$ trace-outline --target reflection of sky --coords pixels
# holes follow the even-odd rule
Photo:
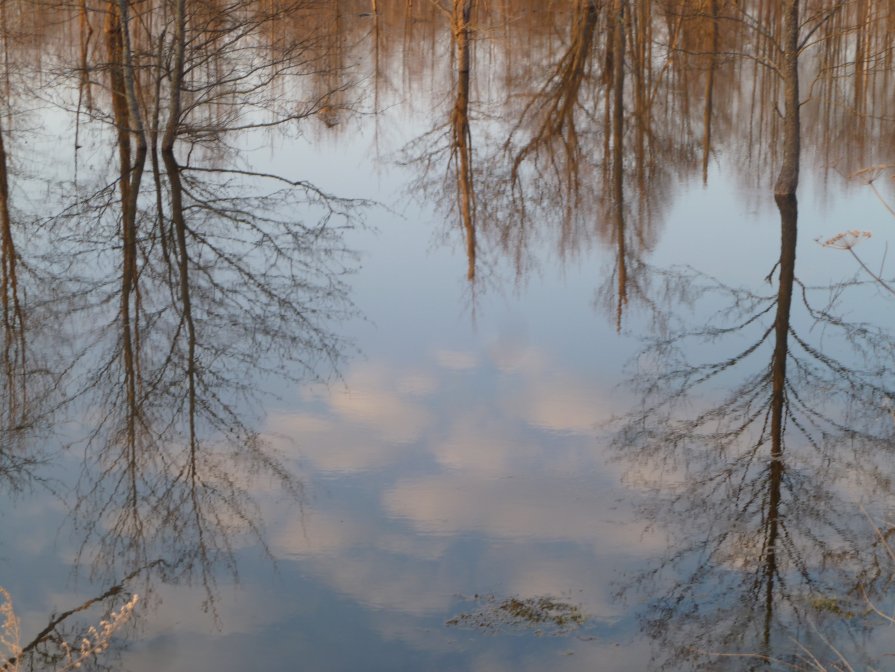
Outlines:
[[[240,551],[242,586],[220,586],[221,630],[201,608],[201,588],[163,587],[127,662],[135,670],[284,669],[284,661],[304,661],[310,669],[355,669],[582,670],[643,670],[648,664],[647,647],[636,642],[636,605],[618,602],[612,595],[625,572],[663,551],[666,530],[646,530],[632,515],[632,491],[621,484],[624,467],[609,459],[599,425],[627,408],[628,394],[619,384],[622,362],[636,350],[636,338],[618,337],[606,316],[592,307],[607,259],[583,260],[565,269],[550,267],[519,289],[484,294],[470,320],[461,249],[434,245],[421,213],[398,218],[382,213],[373,215],[379,233],[359,232],[367,247],[355,297],[369,321],[352,325],[364,353],[344,367],[341,381],[284,392],[284,401],[269,412],[263,432],[297,466],[305,482],[307,500],[301,510],[282,507],[263,491],[271,550],[279,560],[278,571],[248,549]],[[775,261],[779,222],[774,209],[738,216],[739,202],[718,174],[718,192],[695,187],[678,198],[654,262],[690,264],[731,282],[759,285]],[[65,590],[70,554],[55,547],[44,532],[49,515],[21,502],[18,517],[4,520],[2,539],[15,538],[16,558],[5,544],[0,581],[15,584],[31,629],[41,622],[40,614],[70,606],[75,596]],[[470,606],[463,598],[476,594],[529,596],[552,595],[578,604],[594,619],[584,638],[523,641],[517,636],[490,636],[444,627],[445,620]],[[818,247],[812,239],[835,231],[845,209],[818,210],[803,205],[799,272],[819,278],[830,271],[829,258],[847,263],[843,253]],[[40,574],[59,577],[46,591],[21,590]],[[849,211],[853,221],[864,206],[875,213],[876,203],[869,196]],[[632,487],[663,474],[627,473]]]
[[[269,547],[279,562],[277,574],[255,549],[240,549],[242,586],[220,586],[220,631],[203,611],[201,588],[162,587],[128,662],[134,670],[286,669],[303,662],[310,669],[637,670],[647,667],[646,646],[634,642],[636,606],[613,600],[614,588],[628,570],[662,552],[669,530],[648,530],[632,515],[636,486],[669,474],[630,473],[610,458],[600,427],[632,401],[620,382],[623,364],[635,351],[645,326],[632,307],[631,335],[616,336],[610,317],[594,307],[594,295],[612,261],[603,251],[560,268],[546,251],[537,275],[480,295],[472,319],[461,244],[441,243],[432,212],[399,196],[408,174],[401,170],[369,165],[371,134],[367,131],[346,148],[298,146],[300,151],[265,155],[273,172],[309,178],[334,193],[378,198],[394,209],[374,208],[369,215],[370,229],[356,232],[348,245],[362,250],[362,269],[353,280],[353,297],[368,320],[349,327],[362,352],[330,387],[279,390],[284,400],[269,411],[263,431],[303,474],[307,499],[301,510],[277,503],[271,493],[259,491],[267,513]],[[778,258],[779,218],[769,194],[738,194],[721,167],[712,176],[709,190],[693,184],[677,195],[651,262],[659,266],[690,265],[733,286],[759,286]],[[27,625],[33,632],[45,614],[78,601],[65,580],[71,565],[71,547],[53,537],[61,515],[54,499],[40,506],[23,497],[0,527],[0,550],[0,578],[22,602]],[[463,598],[476,594],[554,596],[579,604],[595,620],[586,639],[530,641],[444,628],[444,621],[469,605]],[[833,281],[857,271],[847,254],[814,243],[847,228],[872,229],[877,236],[863,245],[876,262],[895,222],[866,189],[834,203],[816,202],[807,183],[802,192],[798,275],[814,283]],[[314,166],[311,176],[294,166]]]
[[[269,417],[268,431],[287,440],[311,484],[306,512],[272,522],[273,550],[298,571],[364,608],[380,638],[444,656],[468,646],[463,669],[645,669],[644,647],[633,644],[635,606],[613,600],[614,588],[631,569],[664,549],[666,530],[646,530],[632,515],[633,492],[621,484],[626,467],[609,459],[599,427],[630,403],[618,381],[622,362],[636,350],[635,341],[615,335],[606,317],[593,309],[593,293],[608,260],[598,258],[547,270],[520,289],[480,296],[474,323],[469,318],[461,248],[432,246],[427,234],[382,222],[375,248],[386,256],[368,260],[358,279],[360,304],[372,323],[362,326],[365,357],[347,368],[342,385],[304,393],[297,409],[284,408]],[[779,253],[779,217],[771,199],[755,211],[717,174],[712,191],[695,186],[679,196],[653,260],[657,265],[688,264],[733,284],[761,288]],[[595,618],[596,640],[554,643],[509,655],[500,638],[491,641],[437,626],[465,607],[459,596],[474,594],[567,596]],[[846,211],[854,221],[863,207],[871,214],[878,204],[858,190],[848,209],[821,207],[804,196],[798,273],[812,282],[827,282],[853,273],[842,253],[821,248],[813,239],[839,230]],[[670,476],[644,467],[625,473],[630,487]],[[624,656],[606,642],[624,642]],[[427,252],[407,252],[412,241]]]
[[[612,594],[627,571],[663,551],[666,530],[646,531],[631,510],[633,492],[622,485],[623,466],[609,459],[599,427],[631,402],[619,381],[622,362],[636,350],[636,338],[618,337],[606,316],[593,308],[593,288],[600,283],[606,259],[585,260],[565,269],[550,268],[521,289],[481,296],[474,323],[469,317],[461,248],[433,246],[429,228],[381,213],[374,216],[378,234],[358,233],[369,244],[354,295],[369,321],[353,325],[363,354],[345,366],[340,382],[284,391],[284,401],[268,413],[264,433],[299,469],[307,488],[305,506],[284,508],[263,491],[270,546],[279,563],[276,574],[259,555],[240,550],[241,587],[220,586],[221,631],[201,608],[201,588],[159,588],[157,605],[127,660],[134,670],[283,668],[283,661],[305,660],[311,669],[425,669],[515,670],[646,669],[647,647],[635,642],[637,606],[616,601]],[[655,263],[687,263],[735,282],[759,284],[775,261],[779,222],[773,209],[756,216],[729,214],[736,197],[695,187],[678,198]],[[523,645],[518,636],[490,636],[444,627],[445,620],[470,606],[463,598],[476,594],[554,596],[579,604],[594,619],[585,638],[534,640]],[[39,522],[23,526],[5,521],[3,538],[17,538],[18,568],[2,575],[23,586],[23,576],[41,571],[64,576],[68,562],[32,562],[49,551]],[[805,205],[799,273],[823,276],[830,255],[845,263],[842,253],[820,248],[811,239],[836,230],[838,209],[825,214]],[[62,579],[51,593],[26,592],[23,600],[30,624],[40,623],[40,613],[70,605]],[[663,474],[627,473],[631,487]]]
[[[641,527],[614,510],[615,472],[604,463],[594,425],[607,417],[611,405],[599,387],[558,374],[534,351],[520,353],[513,368],[505,357],[495,360],[485,347],[480,355],[438,348],[427,363],[408,367],[362,364],[346,375],[344,388],[338,386],[313,401],[316,411],[271,416],[271,434],[289,439],[313,482],[326,475],[327,496],[312,495],[314,503],[302,517],[289,519],[274,535],[275,551],[306,564],[336,589],[370,605],[405,613],[447,615],[458,594],[494,592],[527,595],[574,593],[595,617],[617,617],[608,599],[605,573],[614,557],[639,554],[656,543],[641,536]],[[362,495],[347,491],[347,502],[337,494],[344,486],[330,480],[341,475],[351,485],[363,475]],[[356,508],[350,500],[361,497],[366,504]]]

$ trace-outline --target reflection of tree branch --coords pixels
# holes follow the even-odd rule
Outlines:
[[[572,36],[569,46],[557,63],[550,77],[523,110],[505,145],[509,147],[513,136],[520,128],[525,118],[531,115],[541,118],[539,125],[527,143],[514,154],[511,176],[514,185],[518,184],[520,166],[529,156],[545,146],[553,154],[553,144],[558,142],[566,154],[562,164],[568,172],[563,181],[572,190],[577,188],[579,156],[581,149],[577,131],[575,114],[579,104],[579,92],[589,73],[595,28],[598,18],[598,10],[595,0],[583,0],[578,3],[572,18]]]

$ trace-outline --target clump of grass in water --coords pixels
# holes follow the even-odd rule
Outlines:
[[[480,604],[477,608],[460,614],[445,622],[449,626],[477,629],[492,634],[505,631],[532,630],[534,635],[541,636],[545,635],[558,636],[565,635],[578,630],[587,623],[588,617],[578,605],[546,596],[523,598],[514,596],[502,600],[492,594],[486,595],[474,595],[472,599]]]

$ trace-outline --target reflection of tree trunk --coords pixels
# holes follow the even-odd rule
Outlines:
[[[381,37],[380,16],[374,4],[373,11],[373,41],[374,53],[373,57],[374,67],[374,105],[373,109],[378,113],[380,110],[380,89],[384,73],[381,67]]]
[[[859,113],[863,113],[865,106],[865,94],[866,70],[867,43],[870,38],[868,34],[867,26],[869,7],[867,0],[859,0],[858,5],[858,28],[855,32],[854,81],[854,108]]]
[[[703,161],[702,166],[704,183],[707,184],[708,166],[711,149],[711,138],[713,107],[714,82],[717,63],[717,54],[719,45],[718,22],[718,0],[711,0],[710,7],[711,14],[709,56],[709,65],[706,78],[705,95],[705,103],[703,115]]]
[[[634,112],[633,118],[635,122],[633,126],[634,136],[635,166],[637,178],[637,189],[641,197],[647,192],[647,141],[650,135],[651,121],[651,101],[649,93],[649,81],[651,66],[648,48],[652,41],[650,33],[651,2],[641,0],[626,10],[623,22],[629,35],[628,44]]]
[[[185,0],[177,0],[175,12],[174,47],[174,59],[172,67],[168,116],[162,147],[162,152],[171,192],[171,218],[173,222],[177,252],[177,269],[181,307],[181,318],[186,328],[187,338],[187,363],[189,432],[191,452],[194,461],[197,439],[196,427],[197,393],[196,331],[193,318],[189,272],[189,259],[186,235],[187,230],[183,204],[183,192],[180,169],[174,154],[174,144],[180,124],[182,109],[182,90],[185,65],[185,31],[186,23]],[[195,476],[195,469],[190,472]]]
[[[772,362],[772,412],[771,423],[772,457],[777,458],[782,454],[782,436],[785,405],[786,362],[788,351],[788,341],[792,292],[793,288],[797,232],[797,202],[794,196],[776,198],[781,214],[781,246],[780,271],[777,307],[775,322],[775,346]]]
[[[2,260],[2,274],[0,291],[2,302],[3,321],[4,373],[6,381],[8,420],[11,427],[17,424],[26,401],[24,378],[26,361],[24,313],[19,298],[17,270],[17,254],[12,233],[12,224],[9,206],[9,196],[8,159],[5,148],[2,126],[0,128],[0,235],[3,241],[0,256]],[[21,381],[17,380],[17,371],[23,376]]]
[[[613,21],[612,48],[613,60],[612,83],[613,110],[612,119],[612,204],[616,230],[618,281],[618,296],[616,322],[617,329],[620,329],[624,308],[627,303],[627,270],[626,263],[623,180],[624,92],[625,14],[624,0],[614,0],[613,9]]]
[[[197,338],[192,311],[188,248],[186,234],[187,230],[183,204],[183,191],[180,173],[180,168],[175,159],[173,149],[165,147],[161,150],[170,186],[171,204],[171,218],[174,225],[178,266],[177,270],[181,305],[181,319],[186,328],[187,338],[187,359],[186,363],[188,387],[188,408],[190,441],[191,451],[195,451],[197,439],[196,423],[197,403],[197,381],[198,369],[196,357]]]
[[[119,156],[120,176],[119,187],[122,205],[129,202],[129,177],[131,166],[131,147],[129,131],[130,126],[123,70],[123,44],[120,19],[117,5],[115,0],[110,0],[106,21],[106,39],[109,62],[110,94],[117,136],[117,141]]]
[[[797,237],[797,202],[794,195],[777,197],[776,201],[781,215],[781,252],[779,266],[779,283],[775,324],[775,344],[771,366],[772,395],[771,400],[771,457],[769,473],[769,486],[765,556],[766,595],[764,632],[765,646],[769,644],[773,606],[773,591],[777,571],[777,542],[782,525],[780,507],[782,482],[784,470],[783,438],[786,409],[786,368],[788,353],[788,341],[793,287]]]
[[[783,126],[783,159],[774,190],[776,195],[790,195],[796,193],[799,175],[800,143],[800,114],[798,60],[799,8],[799,0],[786,0],[783,12],[783,60],[781,70],[783,81],[785,108]]]
[[[133,448],[136,443],[137,419],[140,414],[139,394],[140,380],[140,328],[139,324],[140,302],[137,256],[137,209],[143,170],[147,154],[147,145],[136,93],[135,77],[130,44],[127,0],[110,0],[107,30],[113,112],[117,128],[120,168],[120,189],[122,205],[122,218],[121,222],[123,257],[120,314],[122,333],[122,356],[124,361],[127,401],[127,443]],[[137,140],[136,153],[131,161],[131,135]]]
[[[457,62],[457,95],[452,117],[452,126],[458,187],[459,207],[465,233],[468,264],[467,278],[471,281],[475,280],[476,266],[476,231],[474,218],[475,204],[473,178],[471,136],[468,114],[470,73],[469,25],[474,0],[455,0],[453,18],[453,35],[456,46]]]
[[[86,100],[88,108],[92,108],[93,104],[92,95],[92,90],[88,66],[88,58],[91,39],[93,35],[93,29],[89,20],[88,12],[86,4],[86,0],[81,0],[80,5],[80,29],[81,49],[80,58],[81,78],[79,96],[82,92],[86,94]]]
[[[7,6],[7,2],[0,2],[0,30],[2,32],[4,67],[4,93],[8,101],[11,92],[9,52],[9,39],[10,33],[8,23]]]

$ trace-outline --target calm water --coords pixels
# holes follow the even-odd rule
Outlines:
[[[891,61],[888,3],[803,4],[803,35],[818,40],[802,53],[802,154],[798,201],[774,198],[783,100],[778,76],[757,62],[775,55],[721,2],[686,3],[669,15],[657,3],[491,2],[443,4],[334,2],[189,2],[181,24],[176,2],[144,2],[123,20],[116,2],[88,0],[71,9],[28,1],[3,4],[6,96],[0,125],[9,189],[3,195],[3,407],[0,413],[0,585],[10,591],[24,647],[57,615],[101,598],[65,618],[20,662],[19,669],[63,669],[62,648],[136,593],[141,600],[103,652],[85,664],[124,670],[690,670],[891,668],[893,556],[895,349],[889,241],[895,238],[892,180]],[[755,2],[744,10],[778,36],[780,3]]]

